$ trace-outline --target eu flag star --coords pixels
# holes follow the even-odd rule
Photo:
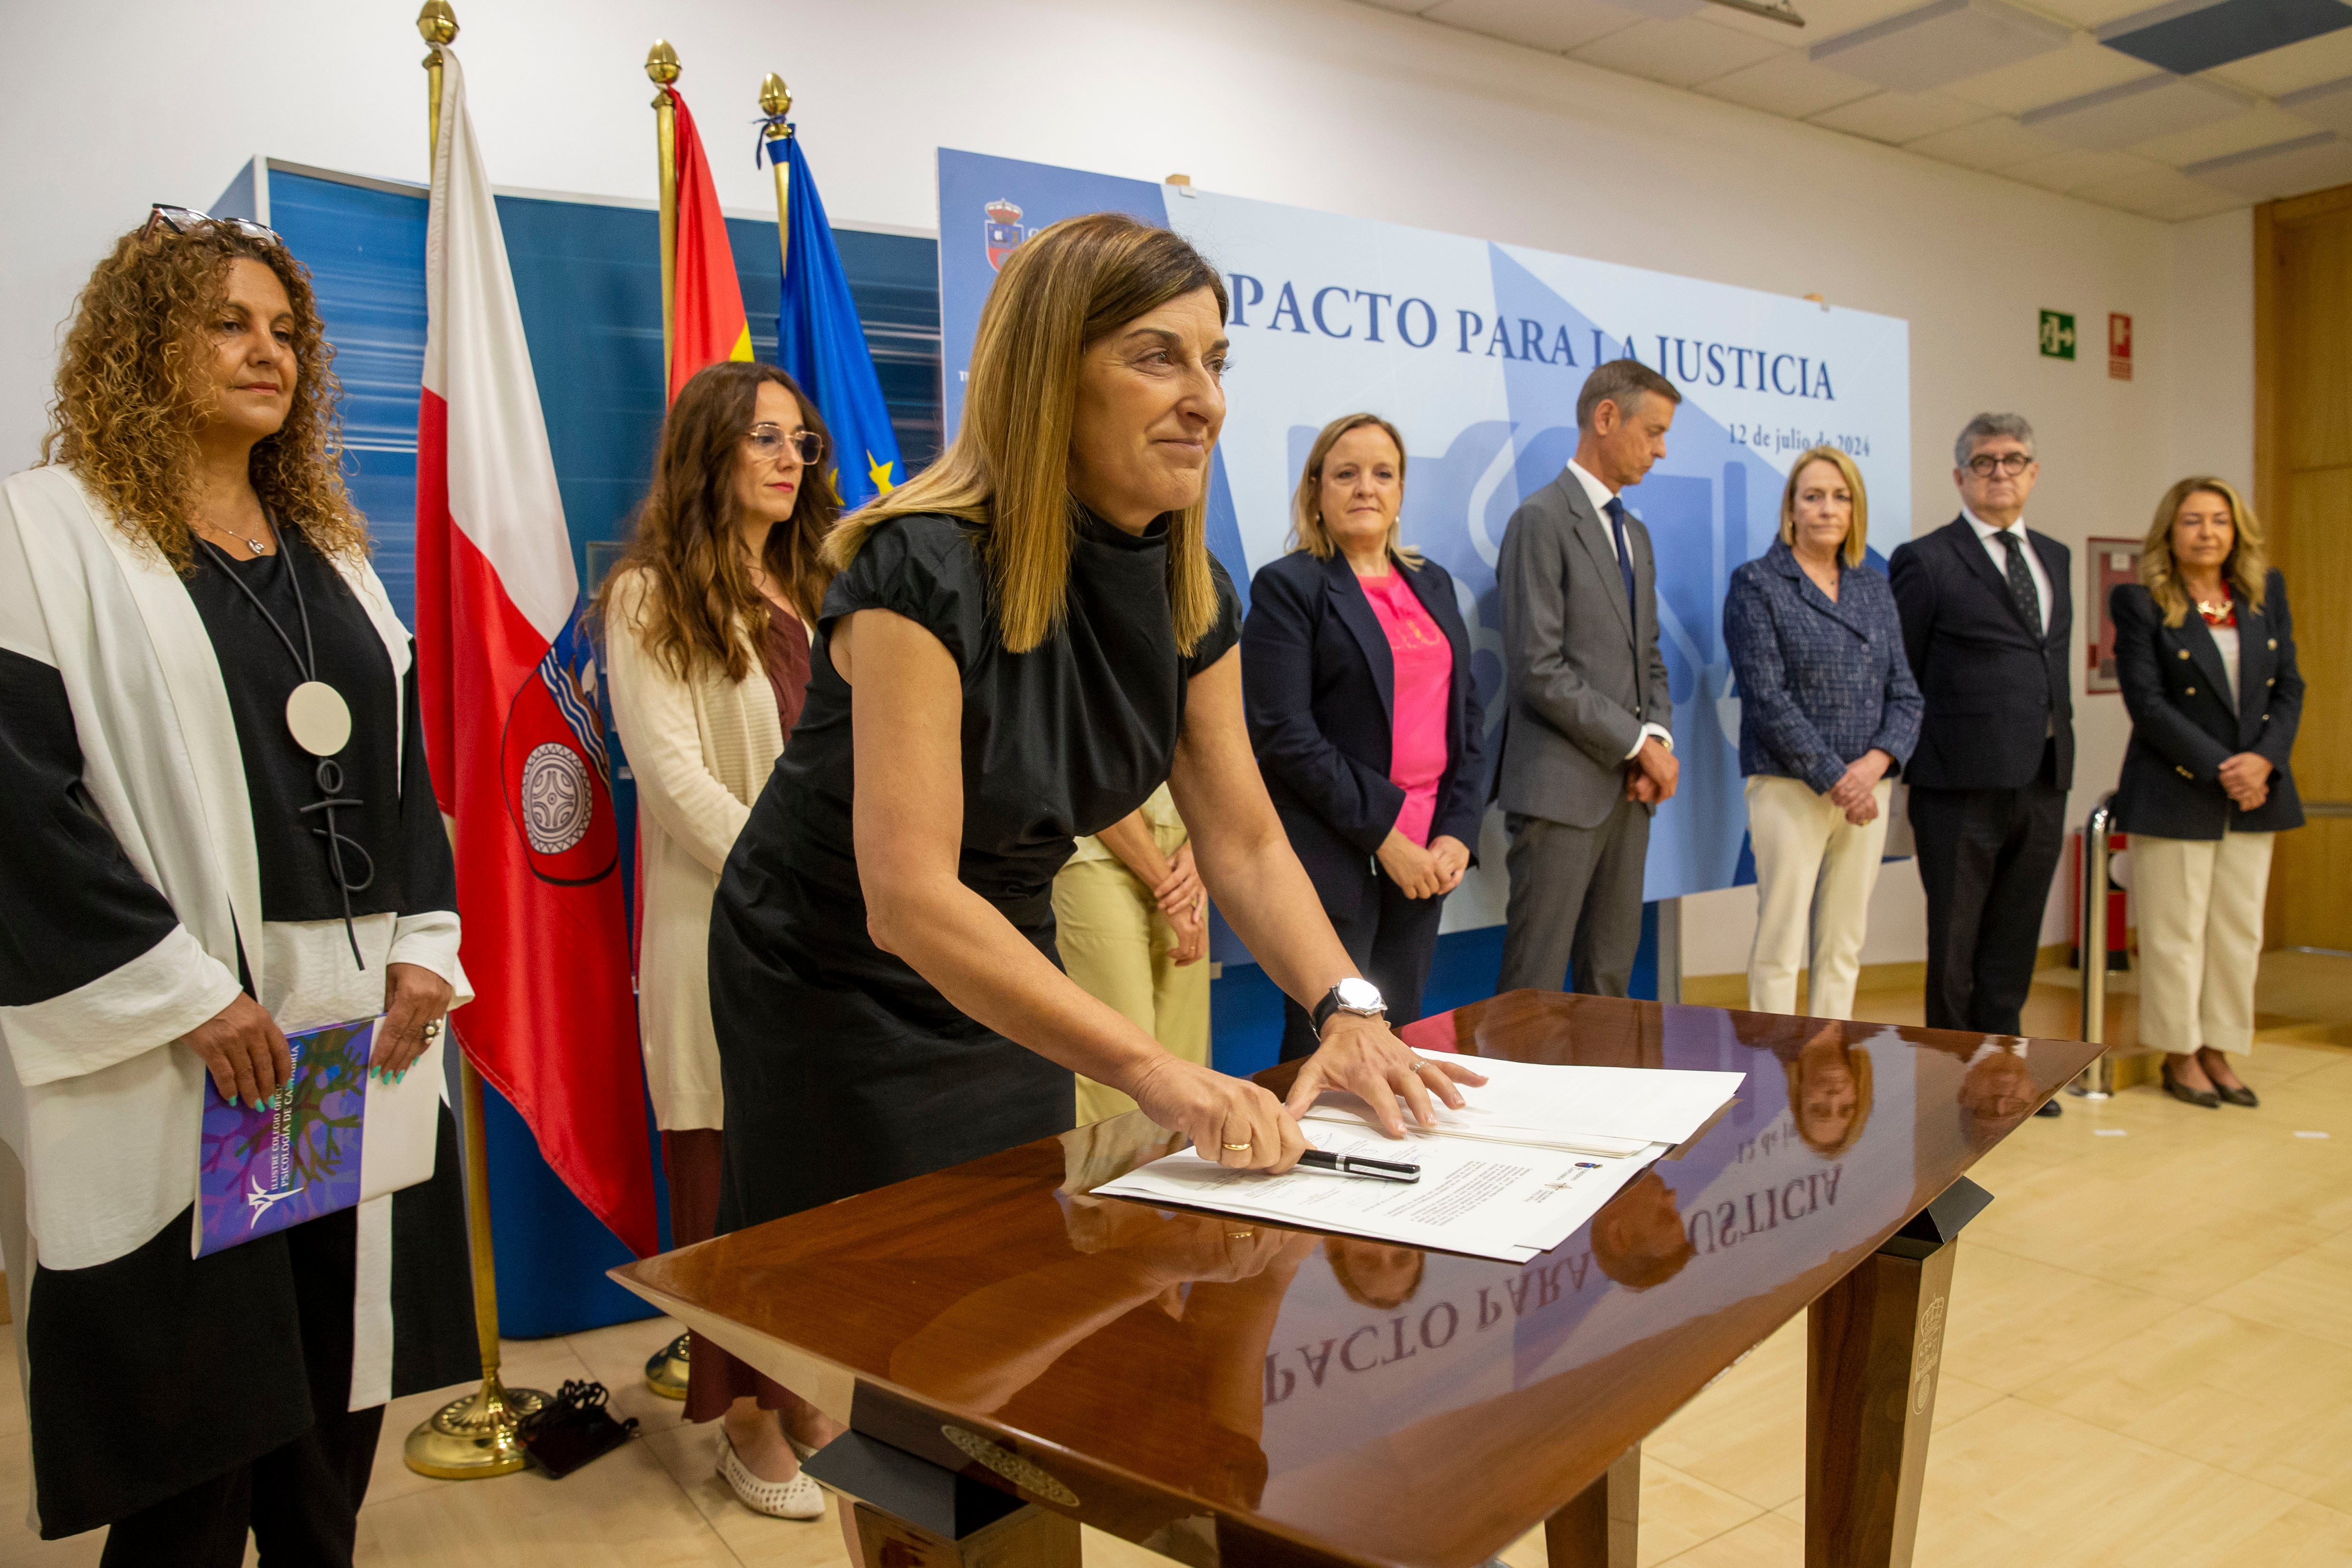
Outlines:
[[[887,494],[897,487],[890,477],[893,465],[892,459],[887,458],[877,460],[869,451],[867,458],[869,477],[879,494]]]

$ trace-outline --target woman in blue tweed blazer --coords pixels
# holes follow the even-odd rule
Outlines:
[[[1869,903],[1884,846],[1892,782],[1917,742],[1923,703],[1905,652],[1895,598],[1885,576],[1864,565],[1867,500],[1858,470],[1843,451],[1818,446],[1797,458],[1783,492],[1779,542],[1733,573],[1724,611],[1724,634],[1740,700],[1739,749],[1759,889],[1759,921],[1748,967],[1748,1006],[1753,1011],[1787,1014],[1797,1009],[1796,984],[1811,932],[1809,1016],[1850,1018]]]

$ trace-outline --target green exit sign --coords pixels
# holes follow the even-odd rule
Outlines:
[[[2077,336],[2074,315],[2043,309],[2040,313],[2039,341],[2041,355],[2071,361],[2075,359]]]

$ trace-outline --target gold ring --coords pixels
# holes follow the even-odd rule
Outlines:
[[[1254,1230],[1244,1229],[1226,1233],[1227,1239],[1249,1239],[1254,1237]]]
[[[1228,1152],[1242,1152],[1249,1150],[1252,1146],[1252,1142],[1245,1142],[1238,1143],[1224,1142],[1222,1147]]]

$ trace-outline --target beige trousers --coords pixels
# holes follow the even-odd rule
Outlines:
[[[2131,882],[2139,941],[2139,1036],[2142,1045],[2180,1054],[2205,1047],[2238,1054],[2252,1053],[2256,978],[2274,834],[2227,832],[2218,840],[2184,840],[2134,834],[2130,837]]]
[[[1810,967],[1809,1016],[1843,1020],[1851,1017],[1871,898],[1888,827],[1892,780],[1881,779],[1874,791],[1878,815],[1865,826],[1849,824],[1843,810],[1799,779],[1759,773],[1746,780],[1745,791],[1758,882],[1759,919],[1748,967],[1748,1007],[1752,1012],[1795,1013],[1798,971]]]
[[[1059,951],[1067,973],[1087,993],[1116,1009],[1179,1058],[1206,1066],[1210,1059],[1210,990],[1208,960],[1180,966],[1172,963],[1175,931],[1140,880],[1115,858],[1070,862],[1055,878],[1053,894]],[[1128,1095],[1081,1076],[1077,1079],[1076,1121],[1082,1126],[1136,1108]],[[1163,853],[1184,840],[1179,830]]]

